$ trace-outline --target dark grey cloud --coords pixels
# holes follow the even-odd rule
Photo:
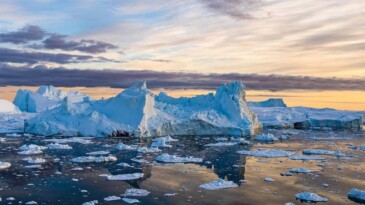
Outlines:
[[[259,7],[263,4],[263,0],[199,0],[202,2],[210,9],[219,13],[227,15],[237,19],[254,19],[254,16],[252,16],[251,12]]]
[[[54,34],[50,36],[43,40],[41,44],[32,45],[33,49],[34,48],[57,49],[67,51],[79,51],[89,53],[103,53],[110,49],[117,49],[118,47],[112,44],[111,44],[104,42],[93,40],[70,41],[66,40],[66,36],[64,35]]]
[[[24,27],[17,31],[5,33],[0,33],[0,42],[18,44],[23,44],[27,43],[31,41],[42,40],[47,34],[48,33],[41,28],[37,26],[33,25],[28,25]]]
[[[120,88],[125,88],[138,81],[144,80],[148,81],[148,87],[153,88],[182,89],[214,89],[223,82],[238,81],[243,81],[249,90],[270,90],[272,91],[302,89],[303,90],[354,90],[365,91],[365,79],[316,78],[318,77],[297,76],[271,75],[245,74],[232,73],[226,74],[208,74],[177,72],[166,72],[146,70],[137,71],[133,70],[85,70],[60,68],[50,69],[43,66],[38,66],[33,68],[25,67],[15,67],[3,64],[0,67],[0,86],[6,86],[10,85],[17,86],[36,86],[46,84],[69,87],[78,86],[94,87],[105,86]]]
[[[32,52],[26,52],[13,49],[4,48],[0,48],[0,62],[5,63],[20,63],[31,64],[31,65],[43,62],[48,62],[62,64],[88,62],[111,61],[107,59],[100,57],[94,57],[90,55],[75,55],[60,53],[52,54],[54,53]]]
[[[69,36],[56,33],[50,33],[37,26],[33,25],[28,25],[15,32],[0,33],[0,42],[18,44],[24,44],[31,48],[36,49],[56,49],[66,51],[79,51],[87,53],[103,53],[109,50],[118,48],[118,46],[108,43],[100,41],[88,39],[83,39],[79,41],[66,40]],[[32,42],[34,44],[27,45]]]

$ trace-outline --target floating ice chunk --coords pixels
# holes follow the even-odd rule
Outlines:
[[[264,180],[266,182],[275,182],[275,180],[269,177],[265,177]]]
[[[71,143],[90,144],[92,144],[93,143],[91,139],[93,138],[83,137],[71,137],[73,138],[69,138],[53,139],[46,139],[42,141],[49,142],[58,143],[62,144]]]
[[[69,170],[73,171],[81,171],[85,170],[81,167],[76,167]]]
[[[163,138],[158,138],[154,139],[151,145],[151,147],[172,147],[172,145],[166,144],[169,142],[164,138],[166,137],[161,137]]]
[[[6,142],[6,138],[0,137],[0,143],[2,143]]]
[[[219,142],[217,143],[212,143],[204,145],[204,146],[213,147],[226,146],[230,146],[237,145],[237,142]]]
[[[94,205],[98,204],[98,200],[94,200],[89,202],[85,202],[81,205]]]
[[[334,151],[318,149],[306,149],[301,151],[303,152],[301,153],[308,155],[327,155],[339,157],[343,156],[343,154],[342,153],[338,151]]]
[[[35,169],[42,169],[43,167],[42,166],[38,164],[33,164],[35,165],[30,165],[24,166],[24,168]]]
[[[10,133],[5,135],[8,137],[21,137],[21,135],[16,133]]]
[[[107,155],[111,153],[108,151],[96,151],[87,153],[85,154],[89,155]]]
[[[133,189],[127,189],[123,195],[124,196],[146,196],[150,194],[150,192],[146,190],[142,189],[137,189],[131,188]]]
[[[293,168],[289,170],[289,172],[294,173],[302,173],[306,174],[314,172],[318,172],[318,170],[311,170],[307,168]]]
[[[131,167],[129,168],[135,167],[127,163],[118,163],[117,166],[127,167]]]
[[[251,144],[249,143],[251,142],[241,137],[240,138],[232,137],[231,138],[231,142],[236,142],[240,144],[247,145]]]
[[[242,150],[237,152],[238,154],[247,155],[258,157],[274,158],[287,157],[295,154],[294,152],[282,150],[270,149],[264,149],[260,150],[253,150],[255,151]]]
[[[169,155],[168,153],[164,153],[160,155],[156,158],[156,161],[164,162],[169,163],[198,163],[203,162],[203,159],[201,158],[197,158],[189,156],[190,157],[179,157],[175,155]]]
[[[365,203],[365,191],[360,190],[355,188],[352,188],[348,193],[348,197],[349,199],[354,201],[358,203]]]
[[[158,149],[160,148],[154,147],[149,147],[151,148],[145,147],[138,147],[137,150],[137,152],[146,153],[153,153],[160,152],[163,150]]]
[[[141,202],[137,199],[127,198],[122,198],[123,201],[127,203],[133,204],[134,203],[139,203]]]
[[[329,199],[320,196],[314,193],[308,192],[300,192],[295,195],[297,199],[298,199],[305,202],[327,202],[328,200]]]
[[[0,160],[0,170],[3,170],[8,168],[11,167],[11,163],[7,162],[1,162]]]
[[[51,144],[46,145],[46,146],[48,149],[59,150],[68,150],[72,149],[72,147],[66,144],[53,143]]]
[[[39,204],[35,201],[30,201],[25,203],[27,205],[34,205]]]
[[[144,159],[142,159],[132,158],[131,161],[139,163],[148,163],[150,162]]]
[[[169,197],[175,196],[179,193],[165,193],[164,196]]]
[[[238,187],[238,185],[231,181],[226,181],[222,179],[219,178],[215,181],[211,182],[200,185],[199,187],[208,190],[217,190],[221,189],[230,188]]]
[[[96,163],[101,162],[110,162],[117,161],[117,158],[113,156],[101,156],[97,157],[91,156],[86,156],[82,157],[79,157],[71,159],[72,162],[79,163],[85,163],[98,162]]]
[[[14,201],[16,199],[13,197],[9,197],[5,199],[8,201]]]
[[[228,141],[228,138],[223,137],[219,137],[214,139],[219,142],[220,141]]]
[[[294,155],[290,155],[289,158],[293,160],[324,160],[326,159],[320,156],[312,155],[302,155],[296,154]]]
[[[323,188],[324,187],[328,187],[329,185],[326,183],[322,183]]]
[[[46,160],[42,158],[37,158],[39,157],[35,158],[27,157],[28,158],[24,158],[23,160],[30,164],[41,164],[46,162]]]
[[[105,197],[104,200],[107,201],[114,201],[122,199],[120,198],[122,197],[114,196],[107,196],[109,197]]]
[[[107,180],[133,180],[138,179],[143,177],[145,175],[142,173],[134,173],[130,174],[126,174],[112,175],[103,175],[107,177]]]
[[[42,151],[48,148],[44,146],[41,146],[32,144],[28,145],[23,145],[18,149],[23,150],[17,153],[19,154],[26,155],[41,154],[44,152]]]
[[[266,134],[262,134],[258,135],[253,139],[257,141],[268,142],[273,142],[278,140],[279,139],[272,134],[270,133]]]
[[[291,202],[288,202],[283,205],[295,205],[295,204]]]
[[[138,147],[126,145],[123,143],[118,143],[115,148],[115,149],[120,150],[136,150],[137,148]]]

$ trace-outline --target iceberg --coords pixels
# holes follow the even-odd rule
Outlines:
[[[20,112],[19,108],[11,102],[7,100],[0,99],[0,113],[3,114],[19,114]]]
[[[253,112],[257,114],[264,128],[276,128],[280,129],[285,128],[308,129],[316,129],[318,128],[324,130],[361,130],[362,128],[363,117],[361,113],[348,111],[344,111],[326,108],[322,109],[303,107],[250,107]]]
[[[34,134],[49,136],[94,136],[98,137],[113,136],[126,136],[145,137],[175,135],[219,135],[246,136],[255,134],[261,130],[262,126],[257,117],[249,108],[245,99],[245,87],[242,82],[233,82],[228,84],[224,84],[217,89],[215,94],[200,95],[195,97],[188,98],[184,97],[178,98],[172,98],[163,93],[156,96],[152,91],[147,88],[146,82],[141,82],[133,85],[114,97],[107,99],[92,101],[85,97],[78,98],[66,96],[58,106],[46,112],[43,112],[25,122],[25,131]],[[43,96],[48,100],[51,98]]]
[[[11,163],[7,162],[4,162],[0,161],[0,170],[3,170],[8,168],[11,167]]]
[[[137,189],[133,188],[131,189],[127,189],[123,195],[124,196],[146,196],[150,194],[150,192],[146,190],[142,189]]]
[[[270,133],[266,134],[262,134],[255,136],[254,140],[262,142],[272,142],[280,140],[272,134]]]
[[[283,99],[279,98],[269,98],[269,99],[264,101],[258,102],[248,102],[248,105],[251,107],[286,107],[288,106],[284,103]]]

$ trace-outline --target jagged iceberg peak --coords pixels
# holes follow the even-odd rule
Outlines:
[[[152,90],[151,92],[147,87],[147,85],[146,81],[141,81],[139,82],[134,84],[117,95],[118,98],[118,96],[131,95],[144,95],[148,93],[152,94]]]
[[[56,100],[57,101],[61,100],[67,96],[67,93],[51,85],[41,85],[36,92],[37,93],[48,98],[52,100]]]
[[[226,94],[226,95],[237,96],[239,100],[240,99],[241,99],[245,101],[245,90],[246,88],[242,81],[235,81],[233,82],[227,83],[223,83],[221,86],[216,89],[216,97],[218,98]]]

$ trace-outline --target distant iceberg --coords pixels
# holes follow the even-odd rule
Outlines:
[[[279,98],[269,98],[268,100],[257,102],[248,102],[248,105],[251,107],[286,107],[288,106],[284,103],[283,99]]]

